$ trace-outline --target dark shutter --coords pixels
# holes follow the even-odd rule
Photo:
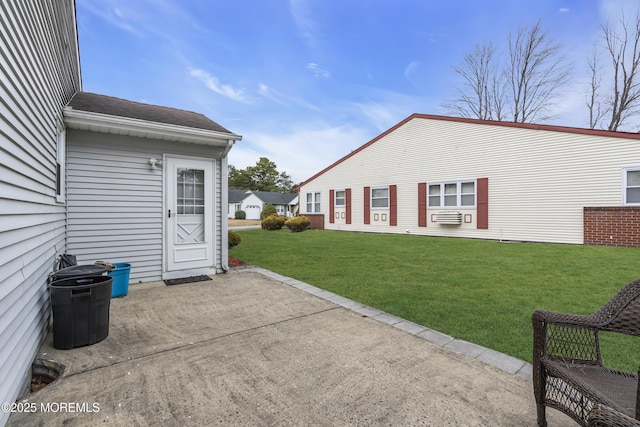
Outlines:
[[[329,219],[329,223],[334,223],[335,221],[335,192],[332,188],[329,192],[329,213],[330,217]]]
[[[427,183],[418,183],[418,227],[427,227]]]
[[[364,187],[364,224],[370,224],[370,187]]]
[[[488,178],[477,178],[477,229],[489,229],[488,222]]]
[[[397,185],[389,185],[389,202],[390,212],[389,216],[390,226],[397,226]]]
[[[346,217],[346,221],[345,219],[346,224],[351,224],[351,190],[352,189],[348,188],[345,191],[345,203]]]

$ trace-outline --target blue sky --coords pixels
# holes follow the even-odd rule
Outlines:
[[[589,125],[585,105],[587,74],[586,58],[601,35],[600,25],[610,16],[617,17],[622,10],[635,12],[638,0],[199,0],[76,0],[83,90],[153,104],[168,106],[202,113],[243,138],[230,152],[229,162],[240,169],[255,164],[260,157],[267,157],[299,183],[414,113],[448,114],[442,105],[454,97],[454,86],[459,80],[452,70],[476,44],[491,40],[499,49],[505,47],[509,32],[540,19],[555,40],[563,45],[568,60],[573,64],[572,85],[556,107],[558,116],[549,123],[580,127]]]

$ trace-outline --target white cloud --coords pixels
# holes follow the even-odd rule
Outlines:
[[[405,67],[404,74],[405,79],[415,86],[415,79],[417,75],[419,80],[420,77],[418,73],[420,64],[418,61],[412,61],[410,64]]]
[[[563,7],[558,10],[561,13],[566,13],[570,12],[570,9],[568,8]]]
[[[265,84],[261,82],[258,86],[258,93],[262,96],[275,102],[284,105],[289,105],[285,101],[285,97]]]
[[[126,8],[108,5],[103,5],[92,2],[83,3],[83,7],[109,24],[126,31],[137,36],[143,36],[143,31],[140,30],[138,23],[139,15],[129,8]]]
[[[313,74],[317,77],[328,78],[330,78],[331,75],[329,71],[324,69],[320,68],[318,64],[314,63],[308,63],[305,68],[311,70]]]
[[[409,95],[390,91],[378,90],[369,90],[370,97],[361,102],[353,102],[348,104],[347,108],[351,110],[352,114],[366,121],[369,126],[379,132],[385,131],[407,117],[414,113],[437,114],[435,109],[438,104],[437,100],[429,98]]]
[[[244,132],[242,141],[236,144],[229,154],[229,163],[241,169],[254,165],[260,157],[266,157],[276,163],[279,171],[288,173],[296,183],[307,179],[371,139],[370,132],[363,128],[358,128],[350,125],[338,126],[331,126],[325,123],[318,122],[296,127],[287,128],[276,133],[266,133],[262,131],[250,132]]]
[[[316,30],[316,24],[311,16],[312,14],[310,1],[306,0],[290,0],[290,12],[303,40],[311,47],[315,47],[316,43],[316,38],[315,34]]]
[[[201,69],[191,69],[189,73],[191,76],[196,78],[202,82],[207,88],[219,94],[239,102],[250,103],[250,101],[247,96],[244,89],[237,89],[229,85],[220,83],[218,78]]]
[[[298,105],[314,111],[320,111],[320,109],[306,100],[300,98],[288,96],[274,89],[263,83],[258,84],[258,94],[272,101],[282,105],[288,106],[292,104]]]

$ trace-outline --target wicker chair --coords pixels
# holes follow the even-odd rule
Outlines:
[[[595,404],[588,417],[587,427],[640,427],[640,421],[625,415],[607,406],[599,404]]]
[[[608,331],[640,336],[640,279],[627,285],[599,310],[592,315],[575,315],[536,310],[532,316],[534,340],[533,347],[533,373],[534,393],[537,405],[537,422],[540,427],[546,426],[545,406],[551,407],[566,413],[581,425],[586,427],[590,412],[598,402],[628,417],[640,419],[638,384],[638,375],[604,367],[602,363],[599,338],[599,331]]]

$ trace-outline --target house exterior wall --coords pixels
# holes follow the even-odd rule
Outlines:
[[[63,129],[62,108],[80,87],[80,73],[78,60],[74,1],[43,0],[36,2],[12,1],[0,3],[0,25],[3,35],[0,39],[1,74],[0,103],[0,217],[0,402],[12,402],[27,390],[31,364],[46,333],[50,315],[48,290],[46,285],[48,274],[53,270],[56,258],[65,251],[65,200],[56,201],[56,155],[58,134]],[[0,426],[8,420],[8,413],[0,411]]]
[[[227,218],[231,219],[235,218],[235,215],[237,211],[242,210],[241,205],[241,203],[237,202],[230,202],[232,203],[228,203],[228,213]]]
[[[623,202],[623,171],[625,167],[640,165],[640,140],[556,130],[537,126],[521,127],[450,119],[446,120],[420,116],[412,116],[303,184],[299,192],[301,200],[306,200],[306,193],[320,191],[326,229],[394,233],[583,244],[583,207],[621,206]],[[428,184],[463,180],[476,182],[476,205],[468,208],[436,209],[424,206]],[[330,222],[330,190],[351,189],[351,225],[341,221]],[[373,209],[365,199],[372,188],[390,188],[396,189],[396,226],[391,225],[391,208]],[[460,225],[446,225],[434,221],[437,213],[442,210],[461,212],[462,220]],[[486,204],[478,203],[478,182],[489,183]],[[306,213],[306,204],[302,203],[300,209],[302,214]],[[479,208],[484,211],[478,224]]]
[[[92,263],[97,260],[113,262],[126,262],[132,264],[130,279],[132,283],[161,280],[163,270],[163,220],[164,216],[163,201],[163,167],[151,168],[149,158],[163,159],[163,155],[191,156],[215,159],[215,239],[216,264],[221,264],[227,252],[223,240],[223,213],[221,162],[222,149],[201,145],[180,143],[77,130],[68,130],[67,163],[68,201],[68,251],[78,257],[79,263]]]

